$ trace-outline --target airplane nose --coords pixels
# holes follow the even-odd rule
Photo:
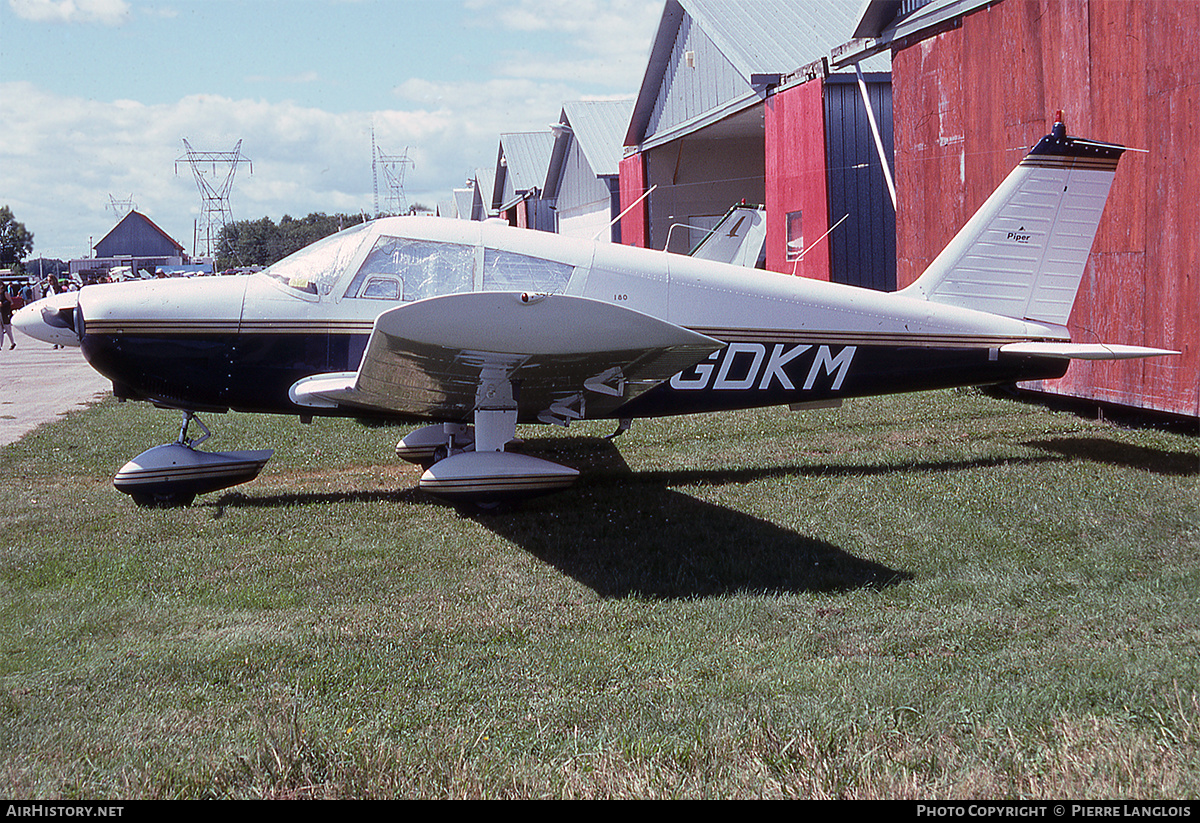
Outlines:
[[[75,325],[78,294],[74,292],[58,294],[30,304],[13,313],[12,323],[19,331],[32,338],[55,345],[79,347],[80,341]]]

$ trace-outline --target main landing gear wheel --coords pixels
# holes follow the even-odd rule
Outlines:
[[[487,510],[508,502],[565,489],[574,483],[579,473],[576,469],[528,455],[504,451],[515,440],[518,411],[513,396],[513,386],[507,375],[508,367],[502,363],[488,363],[483,366],[476,398],[473,427],[458,423],[428,426],[411,433],[397,445],[397,455],[426,467],[419,481],[419,489],[456,504],[465,503]]]
[[[397,456],[426,470],[439,461],[455,454],[474,449],[474,426],[458,423],[446,423],[426,426],[411,432],[399,441],[395,448]]]

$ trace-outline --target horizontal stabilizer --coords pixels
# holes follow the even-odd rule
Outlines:
[[[1172,355],[1180,354],[1175,351],[1127,345],[1059,343],[1050,342],[1011,343],[1000,347],[1000,352],[1006,354],[1027,355],[1067,359],[1098,360],[1120,360]]]

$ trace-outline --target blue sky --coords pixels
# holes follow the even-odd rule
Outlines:
[[[254,169],[239,170],[231,199],[235,219],[372,210],[371,128],[382,151],[412,157],[404,188],[409,200],[433,205],[448,198],[476,167],[494,165],[499,133],[545,129],[568,100],[636,96],[664,0],[52,0],[0,0],[0,198],[35,235],[34,257],[82,257],[116,222],[109,199],[133,199],[141,210],[189,249],[201,199],[186,163],[175,169],[186,139],[197,150],[231,150],[239,139]]]

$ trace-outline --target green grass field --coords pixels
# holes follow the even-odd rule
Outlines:
[[[641,422],[613,444],[608,423],[522,429],[526,450],[585,470],[577,488],[490,516],[463,513],[415,490],[418,470],[396,460],[392,447],[408,428],[214,414],[209,450],[274,447],[277,455],[257,481],[177,509],[140,509],[110,486],[114,471],[142,449],[175,438],[178,416],[139,404],[101,403],[0,449],[0,794],[9,798],[412,797],[1200,798],[1200,441],[1193,435],[1115,426],[969,391],[858,401],[836,411],[796,413],[778,410]]]

